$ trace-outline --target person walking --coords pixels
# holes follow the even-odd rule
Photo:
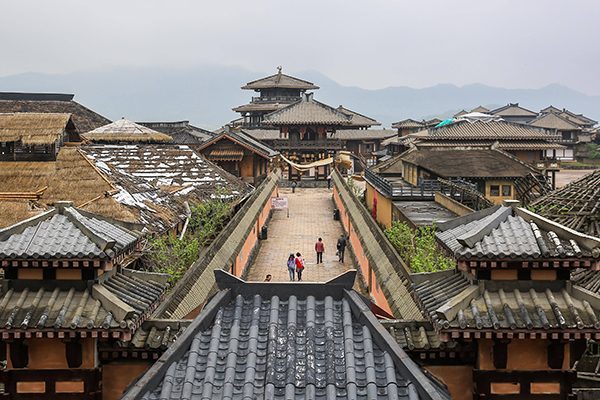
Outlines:
[[[328,190],[329,189],[331,188],[331,182],[332,176],[331,178],[331,173],[329,173],[327,177]]]
[[[295,193],[296,188],[297,184],[298,183],[294,180],[295,181],[292,181],[291,185],[292,189],[292,193]]]
[[[294,281],[295,277],[295,273],[296,265],[295,257],[293,252],[291,252],[287,261],[287,266],[290,278],[290,281]]]
[[[322,263],[323,263],[322,254],[323,256],[324,249],[324,245],[322,241],[322,238],[318,238],[318,240],[315,245],[315,250],[317,254],[317,264]]]
[[[298,281],[301,281],[302,279],[302,273],[304,269],[304,258],[302,257],[300,252],[297,252],[295,261],[296,263],[296,272],[298,277]]]
[[[338,257],[339,255],[339,262],[343,263],[344,261],[344,255],[347,242],[343,234],[342,234],[338,240],[337,243]]]

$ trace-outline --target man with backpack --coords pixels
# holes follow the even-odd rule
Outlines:
[[[344,261],[344,256],[346,244],[346,240],[343,234],[342,234],[338,240],[337,243],[337,247],[339,259],[339,262],[343,263]]]

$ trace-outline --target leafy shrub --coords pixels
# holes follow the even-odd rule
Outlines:
[[[452,259],[444,255],[440,249],[438,249],[435,237],[435,225],[431,226],[422,226],[415,230],[411,229],[406,222],[394,221],[391,227],[385,230],[384,233],[397,250],[402,258],[409,266],[414,273],[431,272],[450,269],[454,268],[455,264]]]
[[[226,190],[219,190],[208,199],[203,202],[191,207],[191,214],[188,225],[188,229],[182,240],[176,237],[169,235],[148,239],[147,250],[144,259],[144,267],[151,271],[172,274],[169,282],[172,288],[198,258],[203,247],[209,244],[223,229],[227,224],[231,215],[231,197]]]

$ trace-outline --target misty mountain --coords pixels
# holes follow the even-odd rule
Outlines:
[[[141,68],[118,68],[107,70],[80,72],[62,75],[52,74],[27,73],[0,78],[0,91],[74,93],[76,101],[112,120],[123,117],[135,121],[165,121],[188,120],[194,125],[213,130],[239,116],[232,108],[249,102],[254,92],[239,89],[246,83],[272,74],[252,72],[240,67],[220,66],[205,66],[191,69],[182,69],[147,67]],[[376,119],[389,128],[391,123],[408,118],[418,119],[446,118],[463,109],[469,110],[480,105],[490,108],[517,102],[522,106],[536,112],[550,104],[558,108],[566,108],[594,119],[600,118],[600,96],[589,96],[558,84],[553,84],[540,89],[508,89],[492,87],[481,84],[473,84],[460,87],[450,84],[443,84],[421,89],[406,87],[390,87],[378,90],[369,90],[356,87],[343,86],[319,72],[310,70],[291,75],[313,82],[321,88],[315,92],[315,99],[335,107],[342,105],[347,108]]]

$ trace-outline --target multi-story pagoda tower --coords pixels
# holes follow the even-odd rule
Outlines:
[[[240,88],[244,90],[253,90],[259,93],[259,97],[253,97],[250,103],[232,109],[242,115],[242,120],[236,121],[235,125],[240,125],[244,127],[262,127],[264,115],[280,109],[300,100],[304,92],[308,90],[317,90],[319,87],[310,82],[293,77],[288,75],[282,74],[282,67],[279,65],[277,74],[253,81]]]

